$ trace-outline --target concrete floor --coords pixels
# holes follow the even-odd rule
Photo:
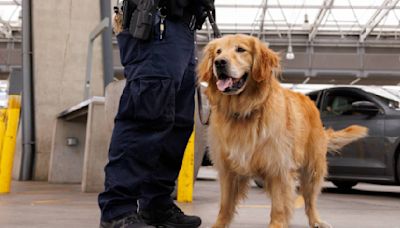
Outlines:
[[[22,227],[37,228],[98,227],[99,215],[97,204],[97,194],[81,194],[79,185],[57,185],[40,182],[14,182],[12,186],[12,193],[7,195],[0,195],[0,228],[18,228]],[[400,187],[363,184],[357,185],[354,190],[346,193],[340,192],[329,183],[325,183],[325,188],[319,200],[319,205],[321,217],[337,228],[361,227],[366,228],[400,228]],[[270,202],[261,189],[254,186],[250,190],[248,198],[239,205],[238,213],[231,228],[251,228],[266,227],[269,220]],[[219,189],[217,180],[202,180],[196,182],[193,204],[178,204],[186,213],[200,215],[203,221],[202,227],[210,227],[216,217],[218,209]],[[296,203],[296,208],[291,227],[296,228],[307,228],[307,222],[304,212],[303,203],[300,198]]]

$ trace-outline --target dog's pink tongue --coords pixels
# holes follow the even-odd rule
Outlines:
[[[217,84],[218,89],[223,92],[224,90],[225,92],[225,89],[233,85],[233,83],[232,78],[227,78],[229,79],[222,80],[218,80],[216,84]]]

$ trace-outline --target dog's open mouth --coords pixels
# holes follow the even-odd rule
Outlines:
[[[246,73],[240,78],[234,78],[227,76],[227,78],[218,80],[216,84],[217,84],[218,91],[219,90],[224,93],[234,93],[240,90],[244,86],[246,82],[248,77],[248,73]]]

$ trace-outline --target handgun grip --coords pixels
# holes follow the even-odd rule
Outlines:
[[[135,0],[124,0],[123,3],[122,9],[123,11],[123,29],[127,29],[129,28],[132,15],[137,6],[134,1]]]

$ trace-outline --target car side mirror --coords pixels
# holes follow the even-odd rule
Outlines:
[[[375,114],[379,112],[380,110],[378,106],[374,103],[369,101],[356,101],[352,103],[352,111],[354,111],[367,114]]]

